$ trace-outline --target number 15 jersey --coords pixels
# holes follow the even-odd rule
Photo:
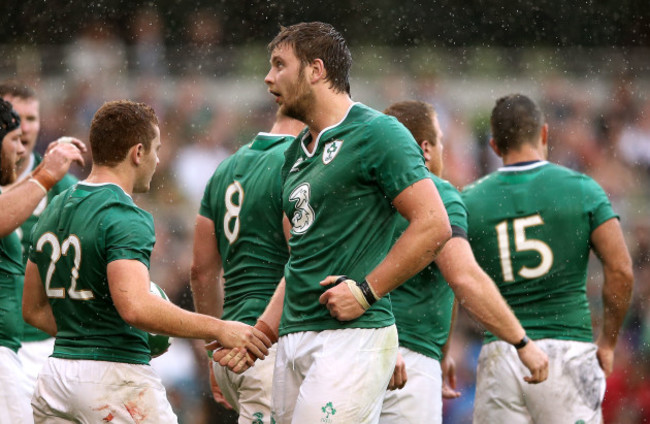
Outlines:
[[[504,297],[532,339],[548,338],[592,342],[592,326],[586,291],[587,266],[589,257],[591,233],[604,222],[617,217],[603,189],[590,177],[545,161],[504,167],[464,188],[462,196],[469,213],[469,239],[477,261],[496,283]],[[497,339],[488,333],[486,343]]]

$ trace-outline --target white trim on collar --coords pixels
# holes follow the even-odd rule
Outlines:
[[[506,166],[498,168],[499,173],[500,172],[512,172],[525,171],[533,169],[540,167],[549,163],[550,162],[543,160],[545,161],[540,161],[529,164],[524,165]]]
[[[305,140],[309,133],[308,131],[302,138],[300,144],[306,156],[310,158],[314,156],[315,152],[317,151],[320,140],[323,133],[341,124],[346,119],[349,114],[351,110],[355,105],[360,104],[360,102],[353,102],[348,109],[345,114],[343,118],[337,123],[325,128],[318,134],[314,147],[313,151],[310,153],[307,149],[304,143]]]
[[[85,181],[81,181],[77,184],[84,185],[85,185],[93,187],[98,187],[110,185],[113,185],[117,187],[124,192],[125,195],[132,199],[132,196],[127,193],[122,187],[115,183],[110,182],[102,183],[94,183],[88,182],[84,180]]]

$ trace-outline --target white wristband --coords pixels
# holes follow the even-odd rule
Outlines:
[[[365,298],[364,294],[355,281],[351,279],[347,279],[345,282],[353,295],[358,302],[365,311],[371,306]]]
[[[29,178],[28,181],[29,182],[31,182],[35,184],[42,189],[45,195],[47,195],[48,191],[47,190],[37,179],[33,178]]]

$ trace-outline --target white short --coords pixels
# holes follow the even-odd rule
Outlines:
[[[32,403],[35,423],[92,423],[109,422],[113,424],[130,423],[178,423],[177,418],[172,410],[160,379],[151,366],[115,362],[84,360],[72,360],[49,357],[39,376]]]
[[[397,390],[387,390],[384,399],[379,424],[419,424],[423,423],[436,424],[442,424],[442,374],[439,361],[430,357],[421,354],[401,346],[399,350],[406,364],[407,382],[403,389]]]
[[[32,412],[30,405],[31,392],[25,375],[22,369],[21,363],[16,353],[12,350],[6,347],[0,346],[0,423],[25,423],[29,424],[33,423]]]
[[[269,351],[269,355],[263,360],[257,360],[254,366],[239,375],[215,362],[212,364],[215,377],[220,388],[225,398],[239,414],[239,424],[267,424],[271,423],[270,415],[271,409],[271,392],[277,346],[273,346]]]
[[[22,342],[22,346],[18,352],[18,356],[20,359],[30,387],[30,393],[33,393],[38,375],[45,363],[48,357],[52,354],[54,346],[55,338],[48,338],[39,341]]]
[[[546,352],[549,358],[549,377],[545,382],[538,384],[529,384],[523,381],[523,376],[531,374],[519,360],[514,347],[500,340],[483,345],[479,356],[477,374],[477,385],[473,419],[474,424],[492,423],[501,422],[511,424],[521,424],[536,423],[540,424],[571,423],[598,424],[602,422],[601,404],[604,396],[606,384],[604,374],[599,365],[596,355],[597,347],[592,343],[547,339],[535,340],[542,350]]]
[[[358,424],[378,423],[383,398],[396,362],[398,343],[396,327],[392,326],[375,329],[361,329],[357,328],[293,333],[281,337],[279,341],[274,373],[272,400],[273,418],[277,424],[295,423]]]

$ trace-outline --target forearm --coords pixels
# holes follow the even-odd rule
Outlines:
[[[37,206],[46,194],[44,190],[37,184],[25,179],[0,195],[0,215],[3,217],[0,221],[0,238],[5,237],[10,234],[30,217]]]
[[[222,282],[222,278],[218,270],[210,270],[205,272],[201,272],[192,266],[190,274],[190,283],[196,312],[218,318],[222,317],[223,311],[223,307],[224,295]]]
[[[211,316],[190,312],[179,307],[154,295],[148,295],[132,304],[126,312],[123,307],[119,312],[123,319],[131,325],[144,331],[176,337],[205,339],[206,341],[219,340],[221,336],[218,330],[220,320]]]
[[[262,315],[258,319],[263,321],[277,334],[281,318],[285,293],[285,287],[286,283],[284,277],[283,277],[277,287],[270,301]]]
[[[599,339],[599,343],[613,348],[616,344],[619,332],[622,325],[630,303],[632,293],[633,279],[632,275],[624,272],[604,269],[605,281],[602,294],[603,304],[603,321],[602,330]]]
[[[458,303],[457,299],[454,299],[452,309],[452,314],[450,322],[449,332],[445,343],[441,349],[442,358],[446,357],[450,347],[453,330],[454,329],[457,316],[458,308]]]
[[[36,309],[30,309],[23,307],[23,318],[26,323],[45,332],[55,338],[57,331],[57,326],[51,308],[49,306]]]
[[[366,279],[378,296],[382,297],[397,287],[431,263],[450,236],[451,232],[448,220],[445,214],[444,219],[434,220],[413,220],[391,249],[383,261],[367,275]]]
[[[501,295],[497,287],[487,274],[483,271],[475,260],[470,246],[467,240],[461,237],[454,237],[444,247],[436,262],[444,277],[454,292],[458,303],[466,309],[473,318],[498,337],[510,343],[518,343],[525,336],[525,331]]]
[[[501,295],[496,286],[489,277],[478,267],[472,271],[473,276],[467,279],[467,284],[459,284],[455,291],[458,301],[469,313],[472,317],[494,335],[507,342],[513,344],[520,342],[525,335],[525,331],[516,317]]]

